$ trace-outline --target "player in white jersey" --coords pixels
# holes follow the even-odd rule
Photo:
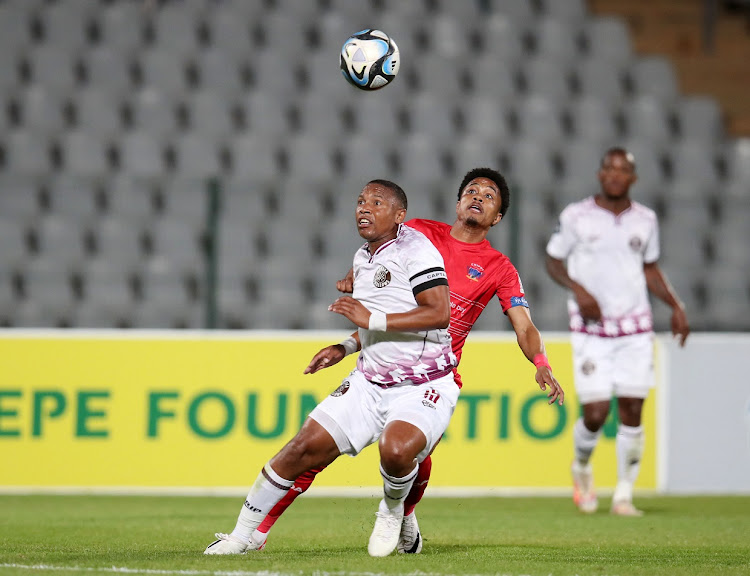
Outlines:
[[[598,175],[601,191],[597,195],[569,205],[561,213],[558,227],[547,244],[547,271],[554,280],[570,290],[569,309],[573,351],[575,387],[583,408],[583,415],[574,425],[574,459],[572,465],[575,503],[582,512],[591,513],[596,511],[598,503],[594,489],[590,459],[609,411],[611,397],[617,397],[620,422],[616,439],[618,478],[610,512],[618,515],[639,516],[643,513],[632,504],[632,489],[638,474],[643,448],[641,417],[643,403],[654,383],[653,366],[653,323],[648,291],[672,307],[672,330],[683,346],[689,333],[689,326],[683,305],[657,263],[659,255],[658,223],[654,211],[629,198],[629,189],[637,178],[634,157],[622,148],[611,148],[603,157]]]
[[[344,342],[326,347],[315,355],[304,373],[313,373],[332,365],[362,347],[357,366],[340,386],[314,409],[295,437],[264,466],[248,494],[232,534],[217,534],[218,539],[206,548],[205,554],[242,554],[248,549],[250,536],[273,506],[288,492],[297,477],[309,470],[330,464],[341,454],[354,455],[378,440],[384,491],[368,546],[370,556],[387,556],[397,547],[403,518],[403,502],[412,487],[420,461],[428,456],[446,429],[460,393],[452,375],[456,360],[447,330],[450,317],[449,290],[443,260],[436,248],[422,233],[401,225],[406,215],[407,201],[402,188],[387,180],[374,180],[367,184],[357,199],[356,218],[358,231],[367,242],[354,257],[354,290],[352,296],[342,296],[328,308],[346,317],[358,327],[358,331]]]

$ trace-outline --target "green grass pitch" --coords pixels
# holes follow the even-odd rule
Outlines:
[[[132,574],[191,576],[362,575],[408,574],[416,576],[447,575],[569,576],[750,575],[750,497],[643,497],[636,501],[647,513],[643,518],[621,518],[608,515],[608,500],[601,501],[603,510],[592,516],[579,515],[568,498],[539,497],[507,498],[424,498],[417,511],[424,539],[423,554],[412,556],[393,554],[386,558],[369,558],[366,549],[377,505],[374,499],[301,497],[279,521],[265,550],[235,557],[203,556],[203,550],[217,531],[231,531],[243,498],[210,497],[0,495],[0,575],[33,575]]]

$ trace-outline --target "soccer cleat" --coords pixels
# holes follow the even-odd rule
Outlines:
[[[374,557],[381,557],[388,556],[396,548],[399,541],[403,518],[403,503],[393,510],[382,511],[385,506],[381,506],[376,514],[376,521],[368,545],[368,553]]]
[[[583,466],[576,460],[574,460],[571,467],[573,482],[573,501],[580,511],[587,514],[592,514],[596,512],[598,507],[598,501],[593,484],[593,472],[590,464]]]
[[[626,500],[617,502],[613,501],[610,512],[614,515],[629,517],[641,517],[644,513],[640,510],[635,507],[632,502]]]
[[[409,554],[418,554],[421,552],[423,543],[416,516],[413,511],[411,515],[404,516],[402,523],[397,547],[398,553]]]
[[[266,545],[268,534],[264,534],[257,530],[253,532],[250,538],[248,547],[246,551],[258,551],[263,550]]]
[[[245,554],[248,548],[248,542],[242,540],[230,534],[216,533],[214,537],[218,538],[208,546],[203,553],[206,555],[232,555]]]

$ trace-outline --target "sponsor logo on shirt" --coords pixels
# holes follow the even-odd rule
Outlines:
[[[428,389],[424,395],[424,399],[422,400],[422,404],[427,407],[434,409],[436,409],[436,404],[440,398],[440,394],[433,388]]]
[[[388,269],[381,265],[376,271],[373,280],[373,285],[377,288],[382,288],[386,286],[390,283],[391,279],[391,274]]]
[[[525,297],[514,296],[510,298],[511,307],[520,306],[529,307],[528,303]]]

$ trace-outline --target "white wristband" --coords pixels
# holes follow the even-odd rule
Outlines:
[[[386,314],[382,312],[372,311],[369,320],[368,329],[372,331],[387,331],[387,325]]]
[[[358,348],[358,344],[356,339],[351,336],[338,344],[343,346],[345,350],[345,357],[356,352]]]

